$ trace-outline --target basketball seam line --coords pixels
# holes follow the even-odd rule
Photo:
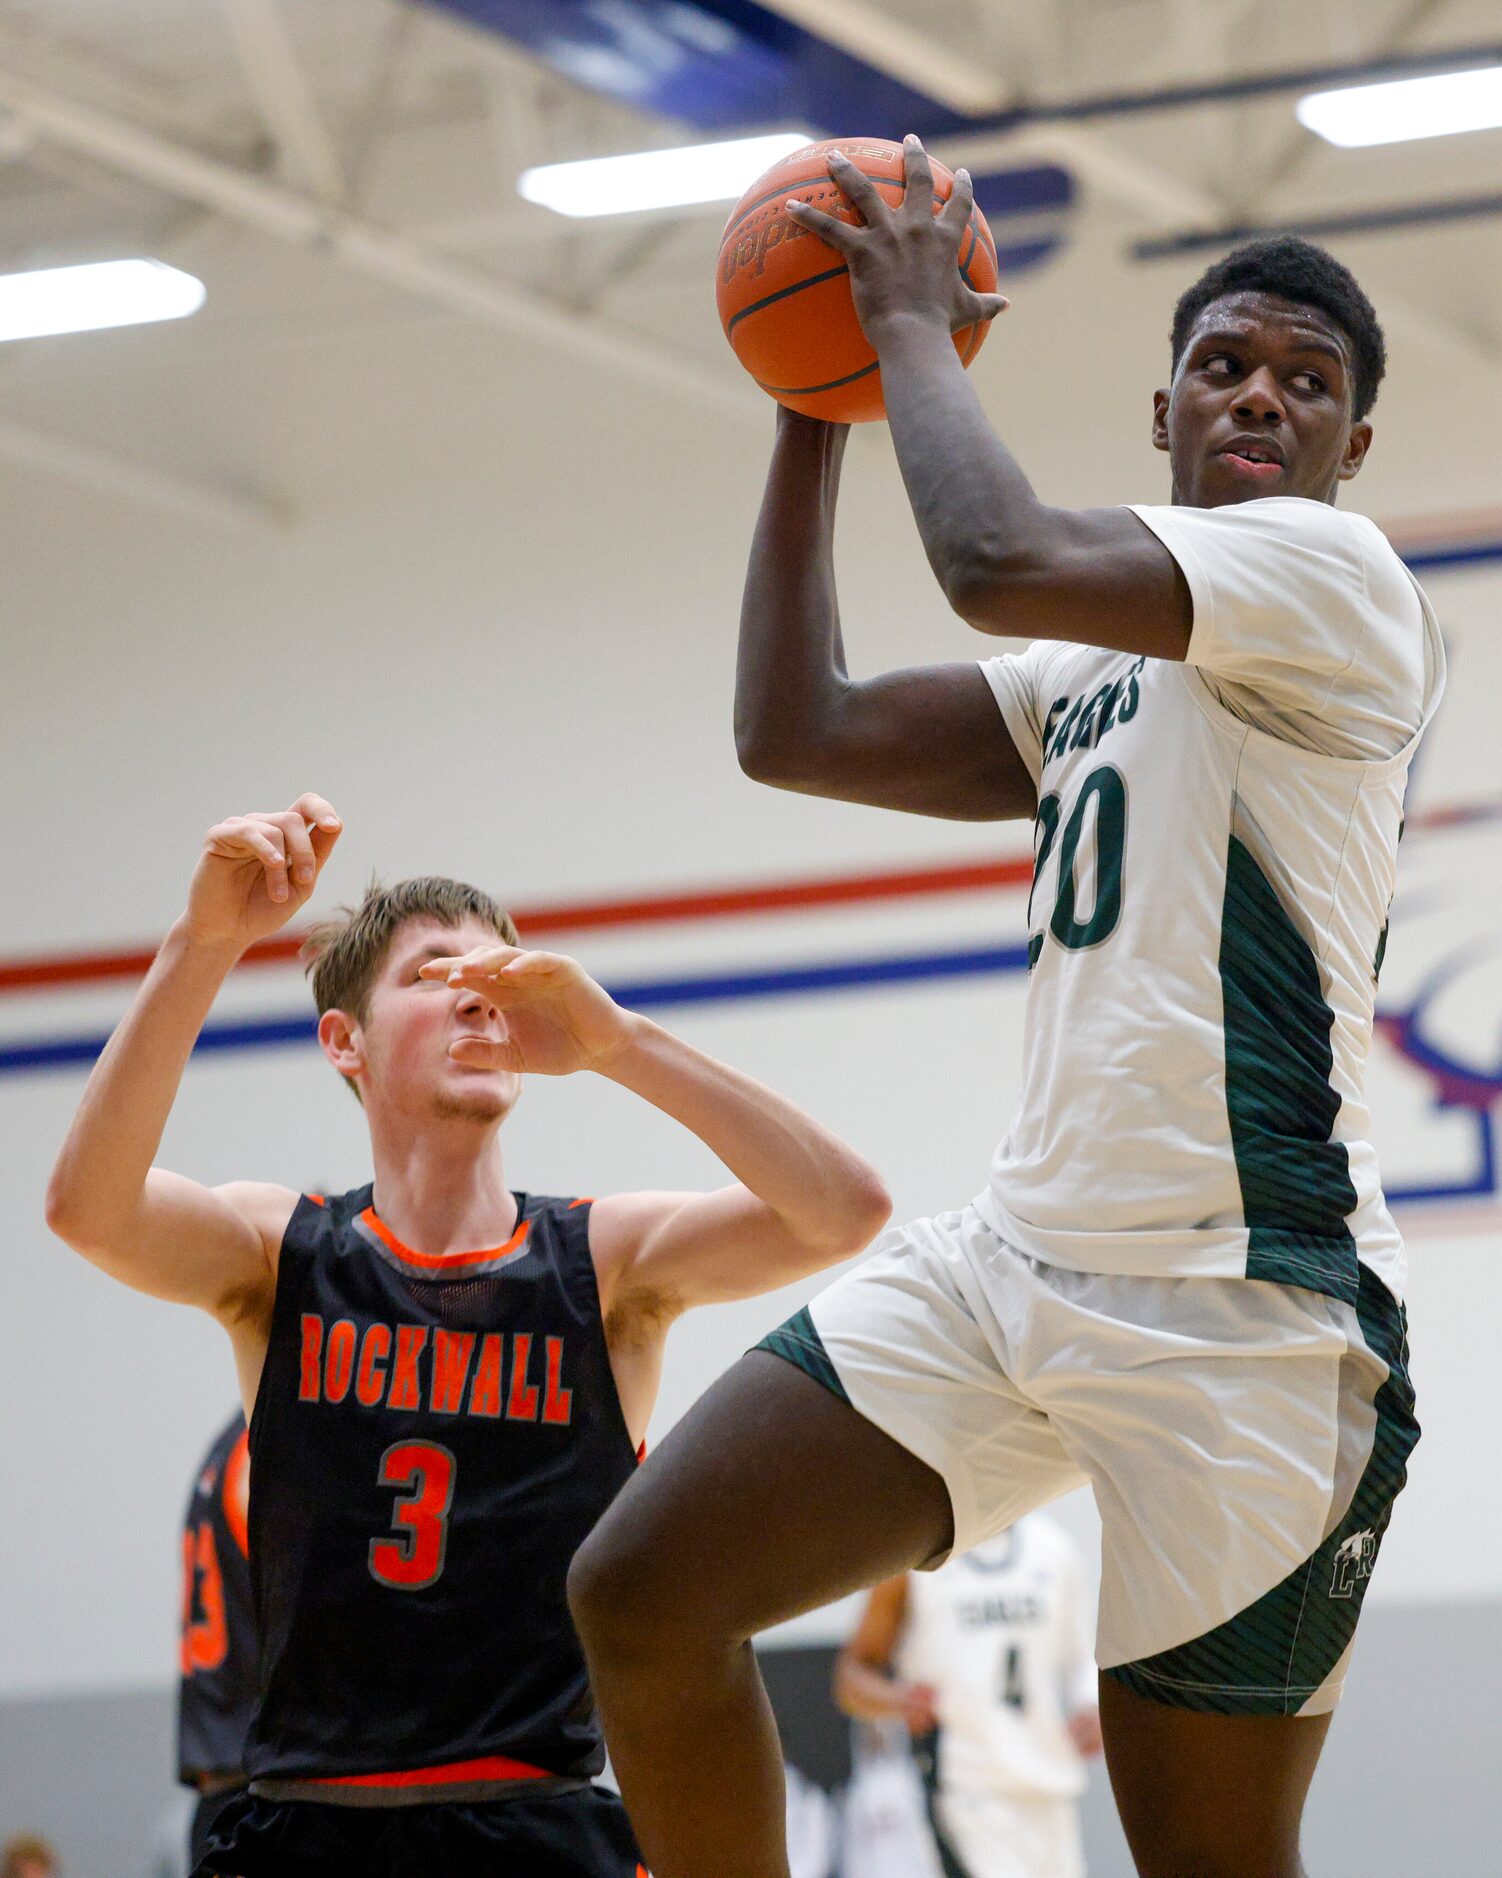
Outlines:
[[[809,396],[846,385],[862,378],[879,369],[879,360],[874,360],[869,364],[848,375],[826,383],[812,386],[772,386],[759,378],[756,383],[773,396],[784,395]]]
[[[782,299],[798,293],[804,289],[848,273],[848,268],[844,263],[775,291],[737,311],[725,325],[726,337],[742,319]]]
[[[848,272],[848,265],[843,264],[773,292],[737,311],[724,326],[727,337],[742,319],[800,291],[804,288],[821,283]],[[969,270],[974,260],[974,250],[979,238],[978,226],[973,219],[966,229],[971,239],[971,251],[966,261],[960,263],[960,272],[967,285],[973,285]]]

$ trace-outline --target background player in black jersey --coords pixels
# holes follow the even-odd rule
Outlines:
[[[569,958],[519,950],[508,918],[481,892],[428,879],[369,894],[360,910],[314,934],[314,983],[323,1052],[359,1095],[370,1130],[374,1187],[327,1198],[251,1181],[209,1188],[151,1165],[195,1039],[220,985],[244,951],[304,906],[341,830],[330,804],[308,794],[282,814],[236,816],[209,831],[182,913],[88,1082],[48,1193],[50,1225],[89,1259],[138,1290],[208,1309],[229,1331],[251,1422],[250,1537],[263,1699],[246,1758],[253,1789],[221,1821],[204,1871],[275,1876],[525,1872],[528,1878],[632,1878],[638,1855],[618,1800],[589,1784],[603,1758],[583,1661],[565,1603],[571,1554],[633,1468],[657,1391],[666,1328],[689,1305],[765,1292],[853,1254],[882,1226],[889,1204],[880,1179],[860,1157],[776,1094],[620,1008]],[[525,1075],[589,1070],[620,1083],[694,1131],[737,1177],[715,1193],[648,1192],[569,1202],[515,1193],[506,1184],[497,1134]]]
[[[203,1457],[191,1492],[182,1535],[182,1598],[178,1716],[178,1778],[198,1794],[189,1840],[191,1865],[202,1859],[216,1818],[246,1786],[245,1759],[248,1736],[258,1702],[256,1641],[249,1559],[248,1508],[249,1459],[247,1426],[238,1408]]]

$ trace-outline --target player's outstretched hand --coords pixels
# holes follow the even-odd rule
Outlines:
[[[630,1043],[639,1026],[575,960],[564,955],[497,945],[456,957],[432,959],[422,967],[419,976],[477,993],[500,1013],[502,1034],[492,1038],[474,1034],[458,1036],[449,1049],[454,1060],[469,1065],[531,1074],[562,1075],[602,1067]]]
[[[200,944],[244,949],[281,928],[306,904],[343,827],[339,815],[323,797],[306,792],[285,812],[244,814],[226,819],[209,829],[192,879],[183,923],[191,939]]]
[[[895,318],[924,318],[951,332],[996,317],[1010,303],[1000,294],[980,294],[967,285],[959,269],[959,251],[973,208],[973,183],[967,170],[958,170],[951,196],[935,216],[932,164],[918,137],[904,139],[905,192],[900,207],[889,206],[874,182],[840,151],[829,153],[830,177],[864,220],[864,226],[854,226],[798,200],[789,200],[785,212],[836,250],[847,262],[855,306],[868,341],[879,348],[884,328]]]

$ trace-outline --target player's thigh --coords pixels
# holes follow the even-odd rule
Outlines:
[[[1100,1703],[1107,1764],[1120,1817],[1140,1878],[1300,1878],[1299,1830],[1306,1797],[1331,1720],[1330,1712],[1309,1716],[1225,1715],[1172,1707],[1140,1695],[1106,1674],[1100,1678]]]
[[[752,1351],[723,1376],[668,1434],[581,1548],[570,1575],[570,1595],[588,1645],[604,1629],[648,1639],[662,1620],[687,1642],[704,1628],[737,1639],[948,1551],[951,1521],[945,1483],[932,1469],[799,1369],[763,1351]]]
[[[956,1262],[985,1250],[969,1243],[983,1229],[968,1210],[894,1229],[868,1261],[824,1291],[721,1379],[673,1430],[616,1501],[576,1559],[570,1587],[587,1639],[606,1621],[623,1631],[627,1603],[671,1598],[680,1625],[696,1611],[738,1637],[974,1543],[1082,1479],[1041,1413],[1021,1396],[955,1277]]]

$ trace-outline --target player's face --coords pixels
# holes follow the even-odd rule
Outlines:
[[[1261,293],[1239,293],[1211,303],[1197,321],[1170,388],[1155,394],[1154,443],[1171,455],[1174,502],[1207,509],[1274,495],[1332,501],[1338,483],[1358,473],[1372,438],[1371,426],[1352,422],[1354,362],[1349,339],[1322,311]]]
[[[455,1061],[450,1048],[463,1035],[503,1040],[507,1029],[502,1013],[479,994],[418,977],[420,967],[432,958],[456,956],[474,949],[503,943],[492,927],[478,920],[451,927],[429,920],[413,920],[398,931],[371,994],[367,1019],[361,1030],[371,1093],[393,1111],[425,1117],[436,1116],[487,1123],[500,1122],[513,1106],[520,1091],[520,1077],[511,1071],[476,1067]]]

